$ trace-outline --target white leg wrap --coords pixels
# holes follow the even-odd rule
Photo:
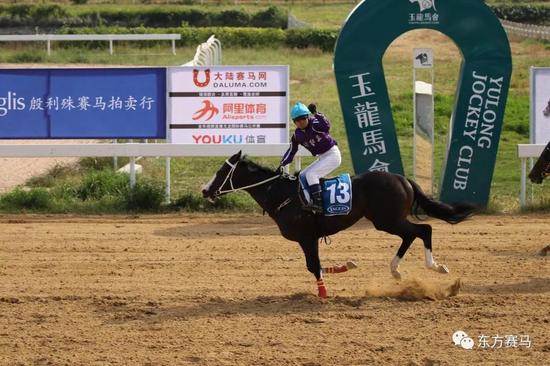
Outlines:
[[[393,277],[397,279],[401,279],[401,275],[398,269],[399,268],[399,264],[401,260],[402,259],[397,256],[395,256],[392,260],[390,266],[391,272]]]
[[[432,251],[428,249],[425,248],[425,263],[426,267],[432,269],[436,265],[434,260],[433,258]]]

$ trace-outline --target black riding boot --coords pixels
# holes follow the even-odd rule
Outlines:
[[[321,188],[319,184],[315,184],[315,185],[310,186],[310,191],[312,196],[312,200],[310,208],[315,213],[322,213],[323,211],[322,192]]]

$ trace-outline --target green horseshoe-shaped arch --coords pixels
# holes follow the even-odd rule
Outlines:
[[[364,0],[351,12],[337,39],[334,60],[334,70],[355,173],[377,170],[383,170],[404,174],[383,68],[383,55],[391,43],[402,34],[415,29],[432,29],[447,35],[457,46],[463,55],[452,118],[452,133],[447,154],[440,199],[446,202],[467,201],[485,206],[488,201],[512,69],[510,46],[505,32],[498,19],[486,4],[481,0]]]

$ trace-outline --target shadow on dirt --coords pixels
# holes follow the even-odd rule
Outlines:
[[[216,297],[200,297],[181,301],[194,303],[188,306],[165,306],[159,303],[151,302],[144,303],[134,301],[137,299],[104,298],[95,300],[96,312],[108,318],[107,323],[119,324],[132,321],[161,322],[169,320],[179,319],[184,321],[201,318],[222,318],[242,315],[267,316],[290,316],[297,317],[297,321],[308,323],[322,322],[322,313],[337,313],[341,316],[356,319],[367,318],[375,315],[364,315],[364,305],[381,301],[397,301],[401,302],[442,300],[457,295],[460,289],[461,285],[459,280],[449,286],[442,286],[434,284],[421,282],[417,280],[368,289],[363,297],[358,296],[346,297],[335,296],[323,300],[310,293],[300,293],[284,296],[261,296],[249,299],[239,299]]]
[[[477,286],[468,285],[464,287],[464,292],[468,293],[479,294],[540,294],[550,292],[550,278],[532,278],[525,282],[504,284],[481,285]]]
[[[239,220],[231,219],[214,219],[210,222],[198,223],[182,223],[182,225],[154,231],[154,235],[165,237],[191,237],[210,238],[222,236],[281,236],[280,232],[276,224],[268,218],[261,217],[257,218]],[[365,220],[360,221],[346,231],[363,231],[373,229],[373,224]]]
[[[335,297],[323,300],[312,294],[306,293],[298,293],[286,296],[262,296],[251,299],[230,299],[216,297],[192,300],[195,304],[188,306],[164,306],[155,302],[141,303],[119,299],[100,300],[95,302],[97,308],[96,312],[109,318],[108,323],[118,324],[133,321],[160,322],[177,319],[186,320],[202,318],[231,317],[241,315],[270,316],[279,315],[305,316],[302,321],[308,323],[320,322],[318,315],[323,312],[330,312],[335,311],[344,313],[360,309],[369,299],[365,297]],[[356,314],[351,317],[366,316],[362,314]]]

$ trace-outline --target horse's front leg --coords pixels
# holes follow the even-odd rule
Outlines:
[[[318,294],[320,298],[327,298],[327,290],[323,280],[321,266],[319,257],[318,246],[318,240],[315,238],[310,238],[308,239],[300,240],[299,243],[304,253],[306,261],[307,269],[316,277],[318,290]]]

